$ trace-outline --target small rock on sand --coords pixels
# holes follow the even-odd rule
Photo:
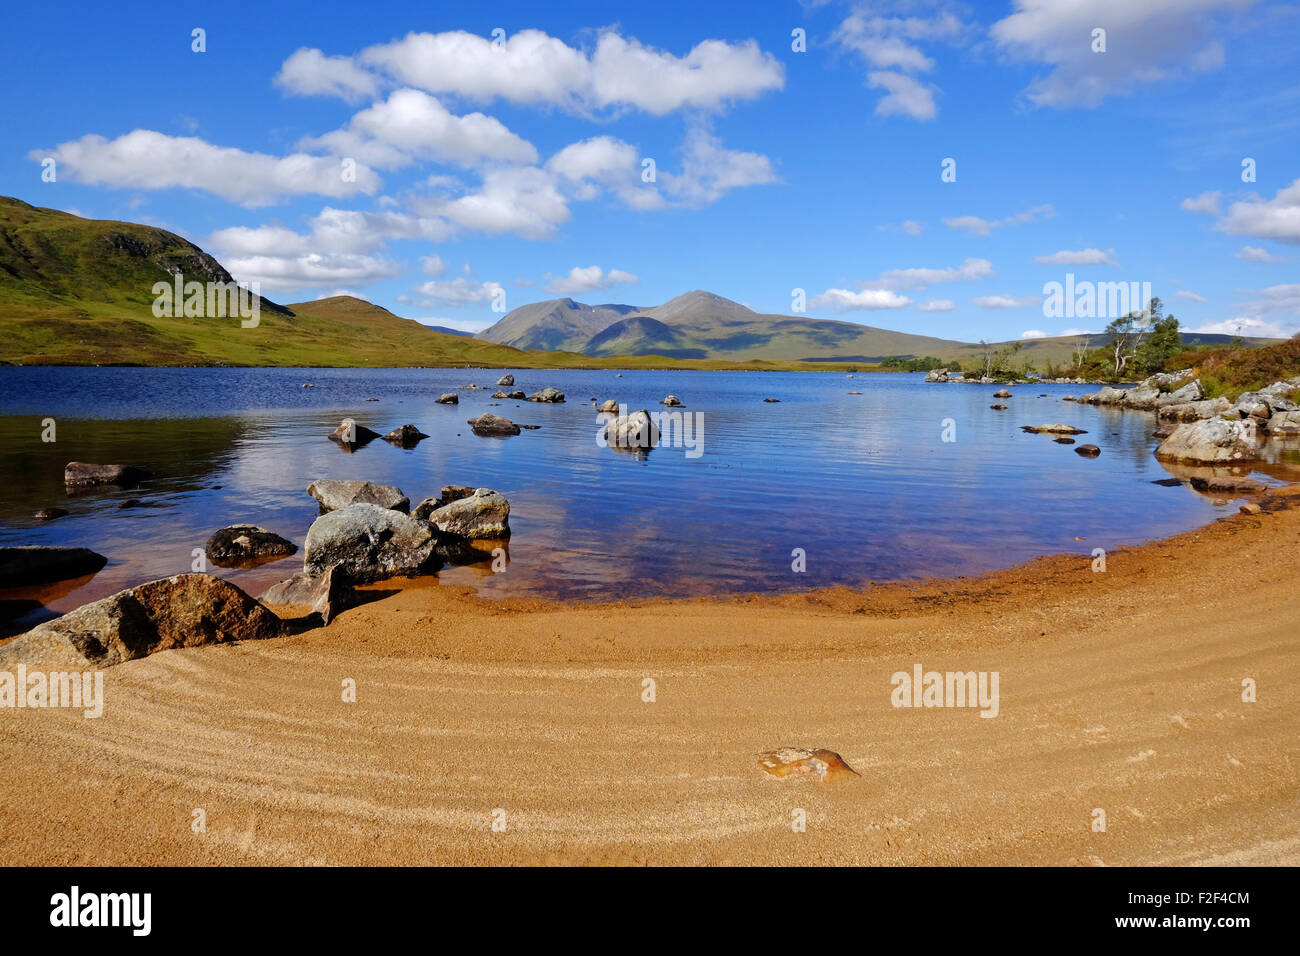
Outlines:
[[[803,775],[811,775],[820,782],[833,782],[838,780],[854,778],[860,776],[836,752],[823,749],[812,750],[786,747],[764,753],[759,756],[759,766],[768,773],[779,778]]]

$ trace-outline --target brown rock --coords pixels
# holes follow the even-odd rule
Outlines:
[[[768,773],[779,778],[804,775],[810,775],[822,783],[854,778],[859,776],[837,753],[823,749],[812,750],[787,747],[759,754],[759,766]]]

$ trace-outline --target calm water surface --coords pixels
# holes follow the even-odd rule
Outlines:
[[[80,545],[109,556],[110,564],[90,581],[47,589],[39,595],[45,617],[143,581],[190,570],[194,550],[221,526],[251,521],[301,544],[318,508],[304,490],[316,478],[363,479],[399,486],[415,503],[449,483],[495,488],[512,506],[508,570],[493,574],[488,563],[443,570],[441,581],[475,585],[482,595],[592,599],[800,589],[989,571],[1042,554],[1117,547],[1186,530],[1236,507],[1160,482],[1171,475],[1152,455],[1154,416],[1062,403],[1083,386],[1017,386],[1005,412],[989,409],[996,386],[924,384],[921,375],[820,373],[514,370],[517,386],[529,393],[551,384],[566,392],[567,403],[552,405],[490,399],[501,370],[435,369],[358,370],[286,369],[0,368],[0,544]],[[594,397],[652,410],[670,392],[703,417],[703,455],[691,459],[682,448],[658,447],[643,458],[598,446]],[[141,465],[162,476],[135,489],[68,497],[61,475],[68,460]],[[383,434],[409,421],[432,436],[409,451],[377,440],[349,455],[325,437],[346,416]],[[1090,461],[1045,436],[1023,434],[1017,426],[1061,421],[1082,427],[1103,455]],[[302,567],[300,554],[250,571],[213,570],[255,593]],[[505,440],[476,437],[465,421],[487,410],[539,428]],[[1269,480],[1296,480],[1300,455],[1288,448],[1262,469]],[[47,524],[33,520],[32,511],[60,506],[72,514]],[[57,442],[41,442],[43,418],[56,420]],[[791,552],[805,549],[807,572],[792,572]],[[460,406],[439,406],[437,396],[458,389]],[[944,419],[955,422],[956,442],[941,441]],[[139,498],[145,507],[117,510],[126,498]]]

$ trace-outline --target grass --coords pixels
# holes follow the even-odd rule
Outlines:
[[[1274,344],[1258,348],[1218,348],[1178,354],[1169,359],[1165,367],[1172,371],[1187,367],[1192,361],[1208,399],[1223,396],[1234,398],[1243,393],[1257,390],[1273,383],[1300,376],[1300,336]]]

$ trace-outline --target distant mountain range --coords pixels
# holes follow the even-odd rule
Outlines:
[[[754,360],[873,363],[892,356],[916,357],[931,356],[948,360],[975,361],[983,353],[982,345],[884,329],[850,322],[755,312],[740,303],[697,289],[653,307],[613,304],[589,305],[565,297],[521,306],[478,335],[482,340],[532,350],[564,350],[594,357],[656,355],[679,359],[706,359],[742,362]],[[1022,354],[1032,362],[1066,362],[1077,336],[1022,340]],[[1227,343],[1234,338],[1226,334],[1183,334],[1189,344]],[[1263,345],[1274,340],[1254,339],[1246,341]]]
[[[402,318],[361,299],[346,295],[283,305],[262,297],[257,328],[241,328],[238,320],[153,315],[154,283],[172,281],[177,271],[188,281],[228,283],[232,278],[220,262],[193,243],[165,230],[139,224],[89,219],[0,196],[0,364],[77,364],[309,366],[661,367],[809,368],[866,365],[892,355],[978,361],[983,349],[974,344],[881,329],[848,322],[756,313],[741,304],[704,291],[690,292],[654,307],[613,304],[591,306],[565,298],[517,308],[478,336]],[[1037,339],[1024,342],[1024,355],[1039,366],[1068,360],[1072,339]],[[1227,342],[1229,336],[1184,336],[1190,342]]]

